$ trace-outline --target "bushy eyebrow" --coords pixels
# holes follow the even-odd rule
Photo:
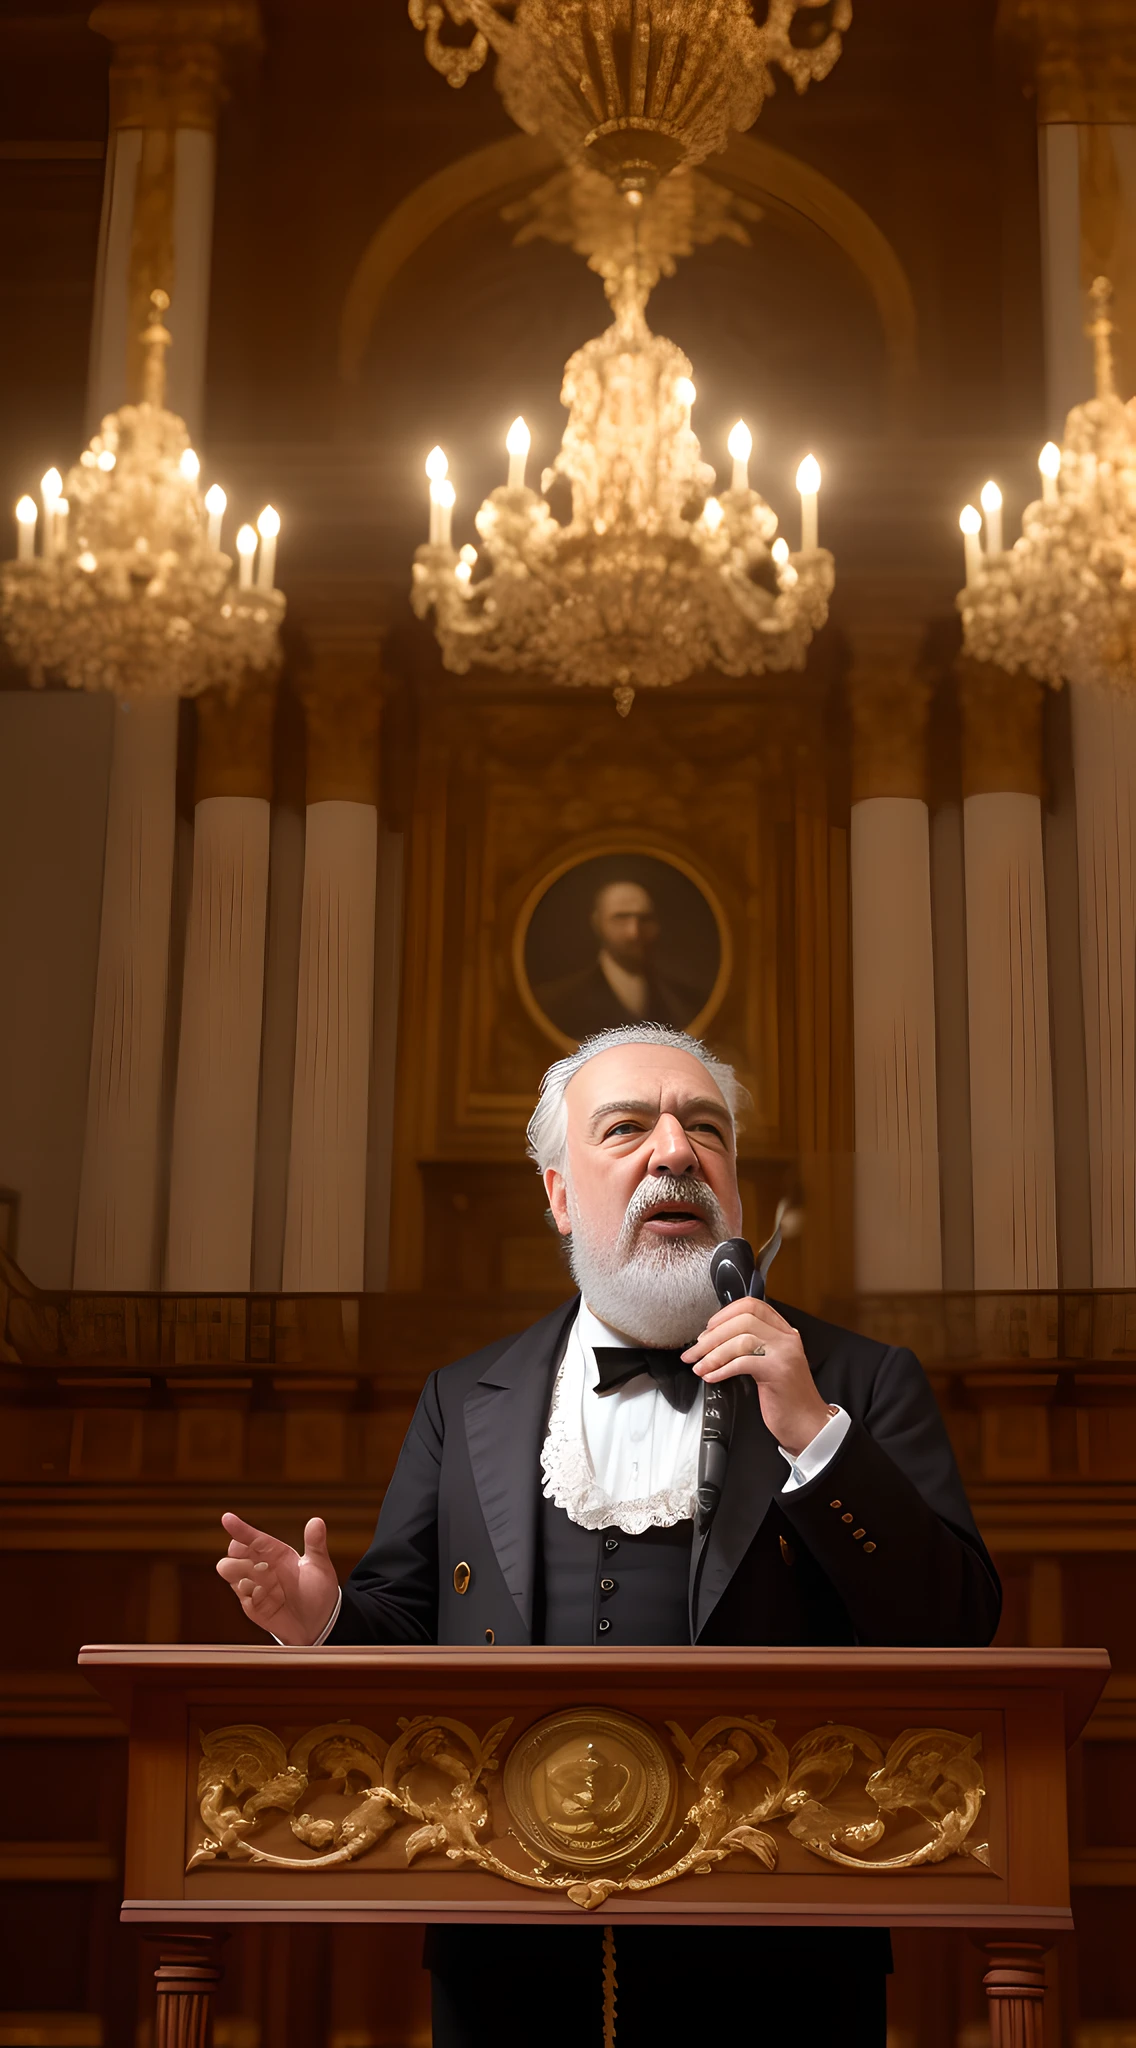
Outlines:
[[[640,1100],[621,1100],[603,1104],[590,1116],[588,1128],[593,1131],[603,1121],[612,1115],[632,1113],[657,1118],[662,1113],[659,1104]],[[730,1122],[729,1113],[723,1102],[710,1098],[693,1098],[683,1103],[678,1114],[684,1118],[701,1114],[711,1114],[716,1120],[728,1126]]]

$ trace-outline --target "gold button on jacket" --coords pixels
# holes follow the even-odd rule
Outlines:
[[[471,1568],[464,1560],[455,1565],[453,1576],[454,1591],[459,1595],[464,1595],[467,1591],[471,1582]]]

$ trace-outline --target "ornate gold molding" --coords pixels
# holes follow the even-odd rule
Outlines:
[[[250,796],[271,800],[273,784],[273,743],[277,679],[250,672],[244,688],[232,695],[214,688],[196,698],[195,801],[222,796]]]
[[[880,796],[926,797],[926,731],[931,692],[930,684],[909,662],[880,659],[853,669],[847,686],[853,726],[852,802]]]
[[[408,1864],[427,1852],[530,1889],[559,1892],[587,1911],[616,1893],[655,1889],[688,1875],[704,1875],[738,1853],[776,1871],[780,1844],[769,1828],[777,1823],[810,1854],[860,1875],[910,1870],[962,1855],[990,1870],[989,1845],[970,1839],[986,1796],[979,1737],[933,1728],[905,1730],[886,1747],[863,1729],[830,1723],[806,1733],[789,1749],[768,1720],[719,1714],[690,1735],[667,1721],[674,1756],[648,1724],[610,1709],[574,1708],[527,1728],[508,1750],[498,1789],[489,1791],[513,1717],[497,1721],[482,1737],[464,1722],[430,1714],[401,1719],[391,1744],[364,1726],[327,1722],[305,1733],[288,1751],[271,1729],[243,1723],[202,1734],[197,1792],[204,1833],[190,1849],[188,1871],[222,1859],[260,1868],[314,1873],[344,1866],[410,1826],[401,1848]],[[308,1854],[276,1853],[254,1840],[270,1813],[287,1814],[291,1834]],[[522,1868],[496,1853],[512,1837],[531,1865]],[[888,1848],[888,1828],[908,1846]],[[924,1838],[911,1846],[913,1822]]]
[[[1136,18],[1129,0],[1009,0],[1004,16],[1006,29],[1030,48],[1037,95],[1038,118],[1041,123],[1122,124],[1136,123]]]
[[[957,666],[956,675],[963,736],[962,781],[964,796],[1001,792],[1015,792],[1041,796],[1044,788],[1042,761],[1042,712],[1043,684],[1022,672],[1012,674],[992,664],[962,659]]]
[[[159,4],[159,0],[102,0],[90,16],[90,26],[114,45],[110,76],[110,127],[176,130],[180,128],[214,129],[222,91],[225,54],[230,48],[256,46],[261,36],[257,0],[203,0],[203,4]]]
[[[298,677],[297,686],[305,711],[307,746],[306,796],[308,804],[331,799],[378,804],[378,745],[382,700],[377,637],[327,629],[314,636],[311,663]]]

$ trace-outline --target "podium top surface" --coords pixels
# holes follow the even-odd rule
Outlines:
[[[815,1691],[830,1679],[843,1696],[893,1687],[920,1690],[1058,1693],[1063,1698],[1066,1738],[1075,1741],[1099,1700],[1111,1668],[1106,1650],[1061,1648],[753,1647],[611,1648],[544,1646],[513,1648],[406,1646],[293,1648],[278,1646],[92,1644],[81,1648],[78,1662],[86,1677],[125,1719],[135,1690],[208,1689],[231,1692],[268,1683],[308,1687],[315,1681],[353,1692],[387,1688],[412,1680],[458,1686],[471,1692],[513,1682],[557,1680],[574,1696],[589,1682],[620,1681],[653,1691],[730,1680],[781,1691],[793,1686]]]

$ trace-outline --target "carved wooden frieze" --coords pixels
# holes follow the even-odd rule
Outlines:
[[[188,1871],[214,1862],[314,1874],[341,1868],[381,1846],[400,1851],[407,1865],[427,1853],[532,1890],[560,1892],[583,1910],[598,1907],[614,1893],[648,1892],[740,1857],[774,1873],[788,1840],[841,1871],[887,1875],[960,1859],[989,1872],[992,1858],[980,1823],[986,1792],[980,1736],[936,1728],[906,1728],[887,1744],[862,1728],[826,1722],[787,1745],[770,1719],[718,1714],[689,1734],[674,1720],[662,1732],[626,1712],[574,1706],[517,1730],[511,1716],[481,1732],[441,1713],[400,1718],[393,1741],[349,1722],[321,1723],[287,1747],[268,1727],[240,1723],[201,1734],[196,1817],[190,1824]],[[268,1847],[268,1823],[286,1816],[291,1839]]]

